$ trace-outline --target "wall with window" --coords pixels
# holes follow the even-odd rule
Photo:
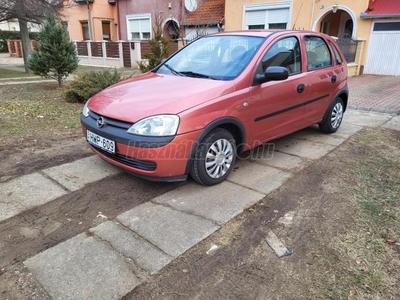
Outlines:
[[[158,14],[162,20],[175,20],[179,22],[186,18],[189,13],[184,6],[182,0],[148,0],[144,1],[119,1],[120,23],[121,39],[126,40],[144,40],[149,39],[149,33],[151,39],[153,32],[154,20],[154,16]],[[206,0],[197,0],[197,6],[198,6]]]
[[[225,30],[229,31],[233,30],[252,29],[293,29],[323,31],[333,36],[341,35],[346,29],[346,22],[351,19],[354,30],[351,35],[353,39],[357,39],[365,42],[359,44],[364,48],[360,50],[358,64],[362,66],[365,62],[367,49],[370,36],[372,20],[364,19],[360,19],[360,14],[366,11],[369,1],[365,0],[354,1],[338,0],[333,1],[315,0],[305,1],[299,0],[226,0],[225,9]],[[333,5],[337,6],[337,11],[333,12]]]
[[[92,40],[96,41],[100,41],[104,40],[109,41],[115,41],[119,39],[118,32],[117,10],[116,5],[109,4],[108,0],[95,0],[90,5],[90,10],[91,18],[90,23],[92,31]],[[86,40],[90,39],[89,28],[88,11],[86,3],[80,4],[76,3],[75,5],[62,7],[60,12],[61,18],[66,25],[71,39],[77,41]]]

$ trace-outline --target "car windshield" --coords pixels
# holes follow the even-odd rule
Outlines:
[[[265,39],[261,37],[248,36],[222,35],[208,36],[199,39],[192,42],[161,65],[155,72],[162,74],[171,74],[177,76],[185,76],[215,80],[231,80],[237,77],[246,67]]]

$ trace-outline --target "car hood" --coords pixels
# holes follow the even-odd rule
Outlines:
[[[233,82],[168,75],[162,75],[150,72],[119,83],[108,88],[93,96],[89,104],[89,109],[99,114],[110,118],[133,123],[145,117],[161,114],[177,114],[190,108],[228,93],[233,92],[234,88]]]

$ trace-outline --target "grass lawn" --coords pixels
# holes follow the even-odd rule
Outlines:
[[[1,68],[0,66],[0,79],[11,78],[28,77],[32,77],[37,75],[25,73],[24,68],[19,68],[19,67],[11,69],[5,68]]]
[[[400,149],[400,133],[382,128],[366,128],[354,136],[352,143],[354,153],[360,151],[361,157],[348,163],[346,171],[354,181],[342,187],[347,192],[349,201],[352,207],[352,222],[345,233],[339,234],[327,243],[326,247],[315,250],[319,253],[315,263],[326,273],[317,274],[312,283],[317,286],[318,294],[324,299],[398,299],[400,292],[397,284],[400,280]]]
[[[56,82],[47,83],[43,83],[11,85],[0,86],[0,93],[2,96],[0,100],[0,139],[2,144],[0,149],[5,147],[14,146],[28,147],[33,143],[37,143],[43,141],[66,138],[70,135],[80,134],[80,124],[79,117],[83,104],[71,103],[66,102],[64,98],[64,88],[59,88]]]

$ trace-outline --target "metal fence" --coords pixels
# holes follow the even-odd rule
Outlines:
[[[351,37],[343,36],[345,37],[339,37],[337,41],[339,47],[343,53],[347,62],[350,63],[355,62],[356,54],[358,45],[358,41],[352,40]]]

